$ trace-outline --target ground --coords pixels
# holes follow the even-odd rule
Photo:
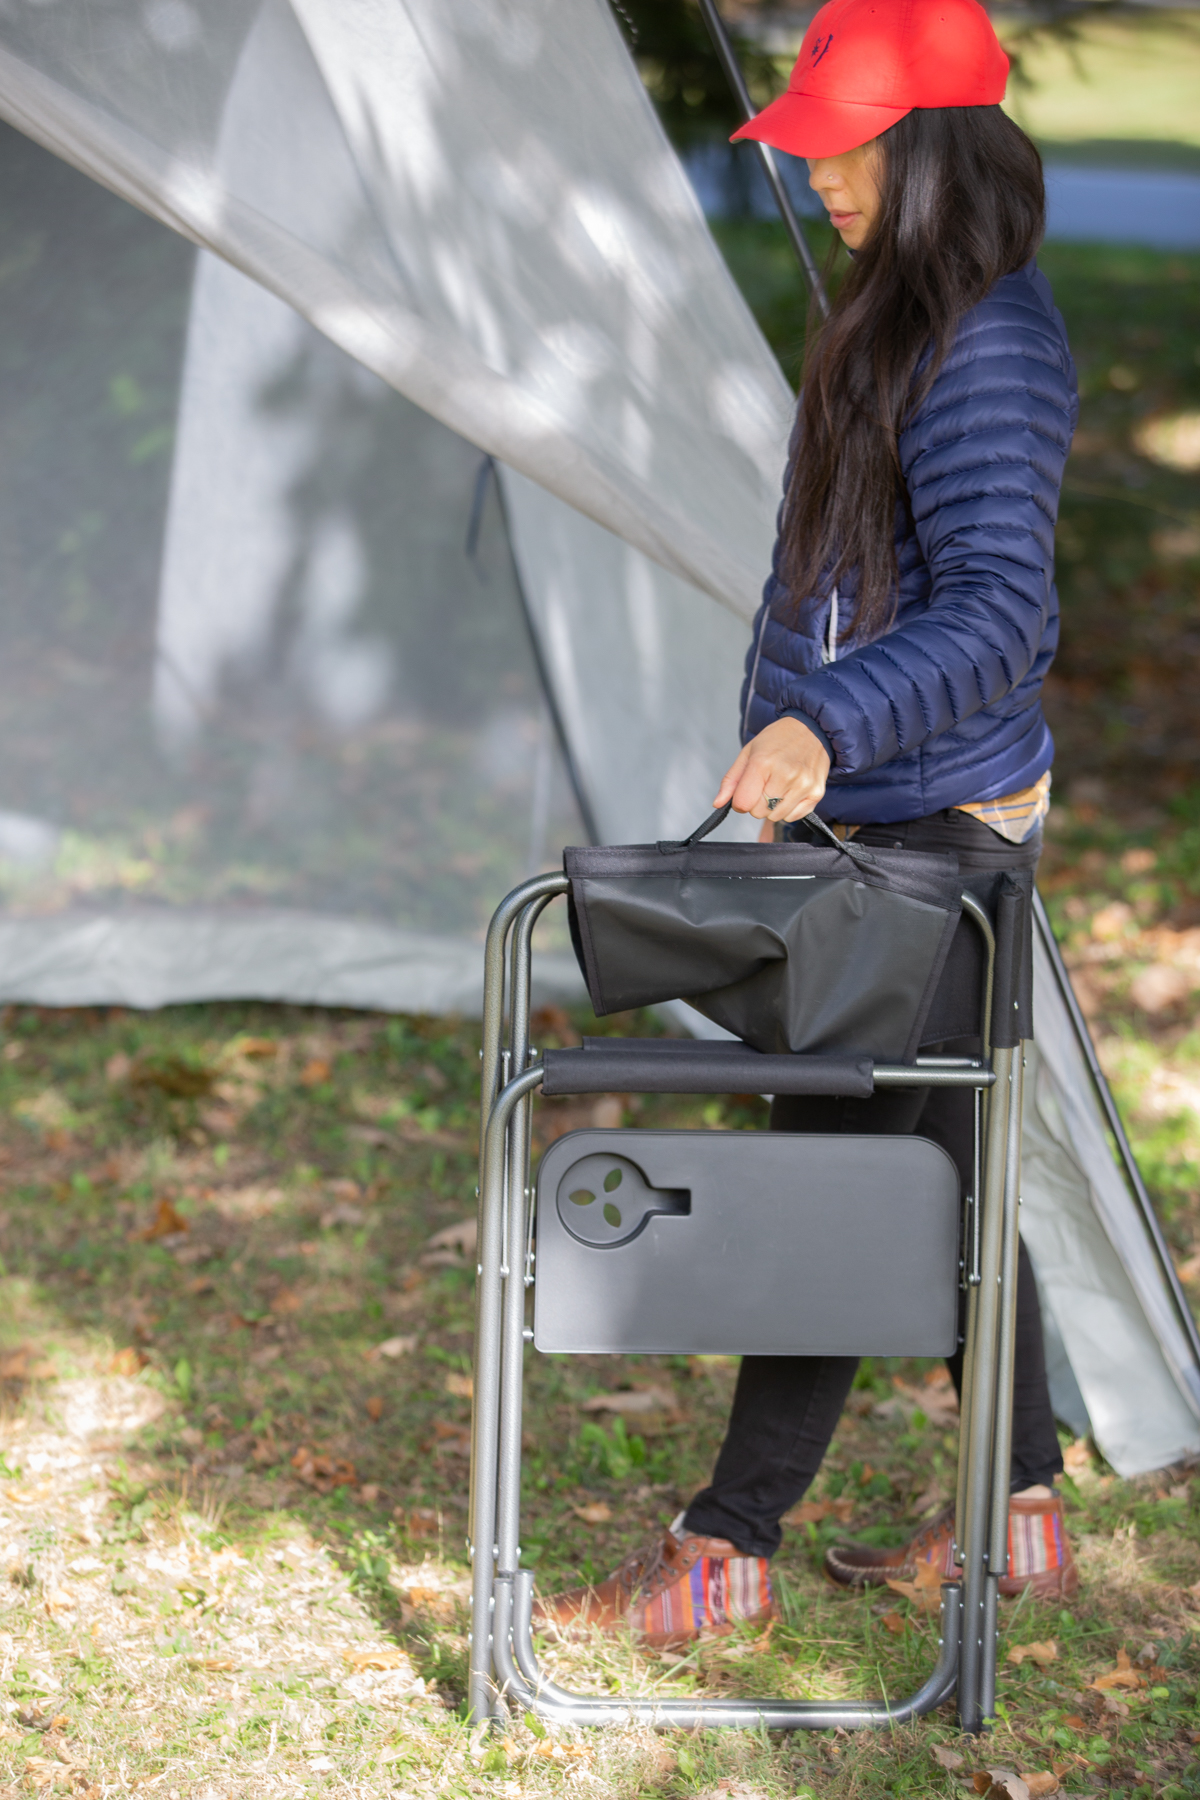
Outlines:
[[[950,1712],[884,1737],[556,1732],[518,1720],[497,1743],[459,1723],[465,1661],[465,1525],[477,1027],[461,1023],[246,1006],[178,1008],[156,1015],[11,1011],[0,1061],[3,1291],[0,1442],[0,1641],[7,1695],[0,1772],[14,1794],[56,1785],[97,1797],[142,1787],[195,1800],[326,1790],[348,1794],[536,1793],[561,1787],[601,1795],[949,1794],[985,1765],[1040,1775],[1031,1791],[1200,1794],[1199,1737],[1200,1498],[1186,1469],[1124,1484],[1082,1443],[1068,1445],[1067,1503],[1085,1583],[1071,1606],[1005,1606],[1000,1724],[983,1748],[959,1747]],[[954,1397],[937,1366],[865,1364],[820,1483],[791,1521],[777,1575],[782,1617],[769,1632],[704,1643],[683,1659],[601,1644],[546,1650],[547,1666],[584,1688],[624,1681],[674,1692],[896,1694],[915,1686],[934,1656],[934,1625],[919,1593],[847,1598],[822,1583],[818,1554],[835,1533],[898,1541],[949,1494],[956,1448]],[[600,1572],[670,1517],[705,1475],[722,1428],[734,1371],[724,1359],[530,1358],[525,1554],[545,1587]],[[1090,828],[1065,809],[1050,888],[1074,931],[1073,956],[1186,1274],[1200,1273],[1194,1056],[1168,1005],[1147,1012],[1134,995],[1179,989],[1173,927],[1148,923],[1146,893],[1157,873],[1128,856],[1093,889],[1074,838]],[[542,1105],[540,1141],[594,1119],[751,1128],[762,1121],[760,1101],[645,1101],[640,1111],[618,1097]],[[543,1043],[590,1029],[660,1030],[648,1015],[596,1022],[550,1012],[537,1021]]]

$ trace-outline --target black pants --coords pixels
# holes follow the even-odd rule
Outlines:
[[[744,1554],[770,1556],[780,1547],[782,1517],[808,1489],[828,1448],[858,1367],[857,1357],[747,1356],[742,1361],[729,1425],[710,1486],[695,1496],[686,1513],[686,1529],[731,1540]],[[956,1161],[964,1185],[972,1179],[973,1105],[968,1089],[883,1090],[866,1100],[780,1096],[772,1104],[770,1126],[773,1130],[815,1133],[921,1134],[940,1144]],[[1014,1490],[1053,1481],[1063,1466],[1048,1390],[1038,1295],[1027,1253],[1021,1243],[1018,1270],[1011,1480]],[[946,812],[900,825],[864,828],[857,841],[869,844],[956,852],[962,871],[1032,867],[1036,862],[1041,840],[1013,847],[968,814]],[[946,1362],[955,1385],[961,1391],[961,1351]]]

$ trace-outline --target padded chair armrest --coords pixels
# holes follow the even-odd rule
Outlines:
[[[605,1092],[804,1094],[867,1098],[874,1092],[873,1065],[869,1057],[763,1054],[742,1043],[685,1040],[589,1039],[582,1048],[547,1050],[543,1056],[543,1093],[550,1096]]]

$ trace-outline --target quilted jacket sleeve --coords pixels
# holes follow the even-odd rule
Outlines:
[[[1042,641],[1053,574],[1053,544],[1060,485],[1077,413],[1073,367],[1056,319],[1032,303],[991,296],[968,314],[930,392],[900,439],[900,454],[920,551],[931,581],[927,605],[879,639],[791,682],[779,699],[777,710],[817,724],[831,748],[838,774],[852,775],[904,756],[1012,690],[1028,673]]]

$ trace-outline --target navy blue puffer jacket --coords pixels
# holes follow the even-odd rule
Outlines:
[[[1053,743],[1041,709],[1041,687],[1058,642],[1058,604],[1053,582],[1054,533],[1061,478],[1079,411],[1075,370],[1048,282],[1034,264],[1005,277],[965,317],[929,393],[899,438],[900,459],[914,523],[897,506],[898,601],[892,626],[873,642],[844,642],[827,662],[831,596],[812,597],[795,609],[781,577],[779,544],[755,624],[742,699],[743,741],[785,713],[814,728],[834,759],[821,815],[852,824],[908,820],[965,802],[998,797],[1033,784],[1052,764]],[[837,595],[842,627],[852,614],[856,589],[852,571]]]

